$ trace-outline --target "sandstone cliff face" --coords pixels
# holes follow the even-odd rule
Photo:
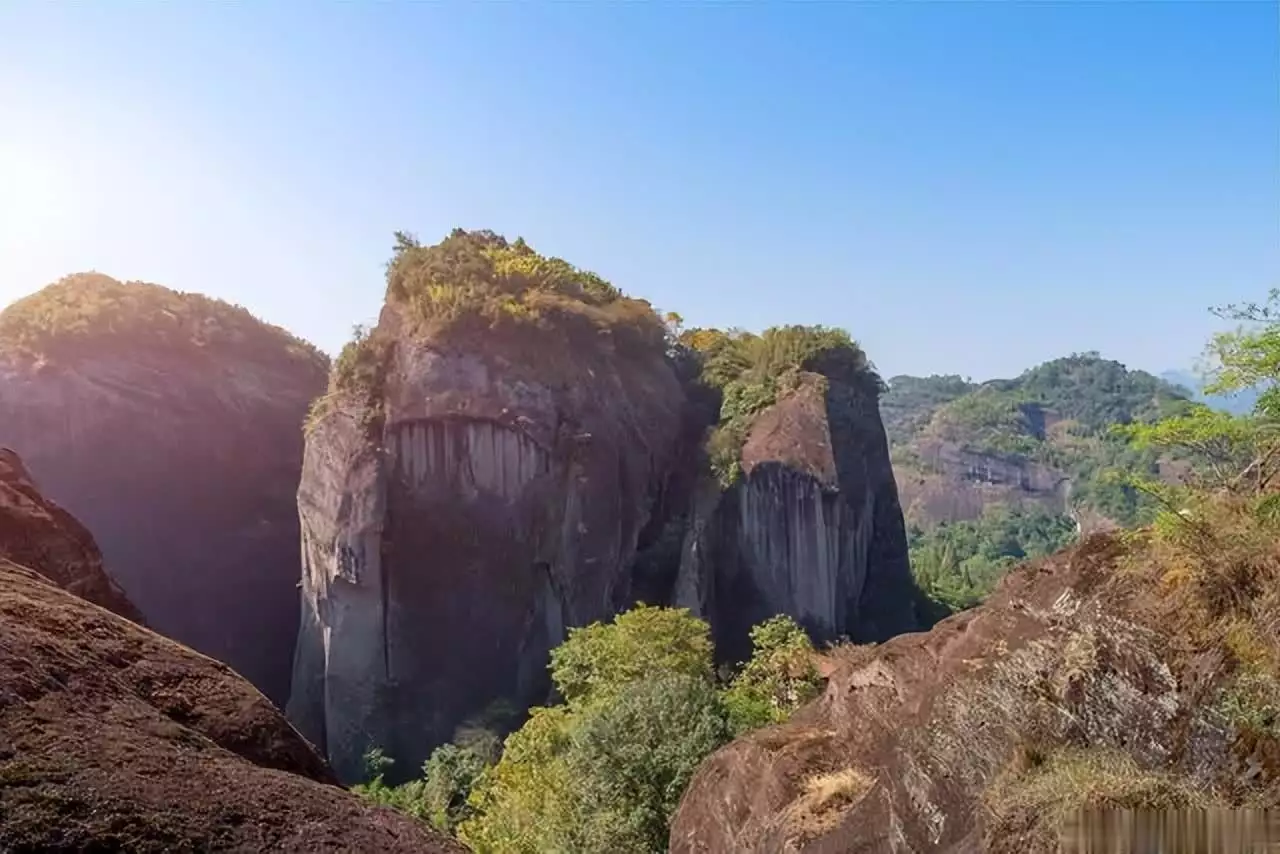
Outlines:
[[[135,622],[142,623],[142,616],[103,567],[101,555],[89,532],[71,515],[41,495],[16,453],[7,448],[0,448],[0,554],[23,567],[33,570],[62,588]]]
[[[567,628],[605,617],[631,604],[630,564],[669,468],[682,399],[681,389],[664,360],[598,363],[570,383],[554,382],[545,366],[518,363],[487,352],[482,339],[472,349],[394,334],[400,322],[397,306],[386,307],[377,333],[392,339],[379,398],[372,404],[339,393],[309,435],[298,498],[303,543],[302,614],[289,716],[328,756],[344,780],[361,777],[363,752],[378,745],[411,772],[464,718],[503,698],[521,706],[546,699],[548,651],[562,640]]]
[[[1097,534],[1073,550],[1011,573],[986,605],[948,618],[928,633],[899,636],[880,646],[851,648],[838,654],[825,694],[786,723],[742,738],[707,759],[692,780],[672,825],[671,852],[1046,852],[1056,850],[1057,838],[1046,832],[1047,814],[1074,799],[1102,798],[1113,807],[1203,806],[1195,792],[1211,792],[1225,803],[1280,804],[1280,744],[1232,725],[1220,701],[1237,664],[1225,647],[1193,643],[1152,595],[1158,583],[1116,565],[1127,552],[1120,537]]]
[[[0,315],[0,443],[17,449],[45,493],[68,509],[93,532],[121,585],[155,630],[228,663],[282,704],[287,694],[297,622],[298,528],[295,495],[302,459],[302,423],[310,400],[324,391],[325,359],[230,306],[152,286],[91,276],[73,278],[28,298],[40,305],[92,305],[95,298],[119,309],[110,319],[95,318],[89,334],[75,326],[53,329],[28,348],[23,337],[31,307],[20,301]]]
[[[710,619],[720,655],[741,658],[749,651],[746,634],[752,625],[781,612],[797,618],[819,641],[846,635],[862,639],[880,638],[915,627],[912,584],[904,528],[885,436],[873,395],[807,372],[798,386],[754,419],[742,452],[743,478],[723,494],[706,484],[696,497],[677,582],[676,603]]]

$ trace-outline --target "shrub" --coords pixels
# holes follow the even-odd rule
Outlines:
[[[752,659],[745,664],[726,690],[724,700],[734,734],[741,734],[759,727],[783,721],[794,711],[817,695],[821,682],[813,662],[814,650],[807,633],[791,618],[782,614],[755,626],[750,632],[753,648]]]
[[[710,682],[713,674],[711,638],[708,625],[685,610],[640,605],[620,615],[609,624],[597,622],[585,627],[571,629],[565,642],[551,652],[551,675],[557,689],[570,705],[582,705],[607,698],[632,682],[670,675],[686,675]]]

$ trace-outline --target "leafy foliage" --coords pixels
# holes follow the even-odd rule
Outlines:
[[[630,683],[609,702],[598,704],[585,713],[575,729],[572,746],[565,759],[573,778],[588,782],[581,787],[580,814],[589,817],[585,825],[583,851],[666,851],[668,824],[693,773],[704,757],[729,740],[731,735],[719,694],[707,680],[683,675],[672,675]]]
[[[1037,464],[1061,473],[1069,484],[1068,501],[1072,512],[1088,511],[1127,527],[1149,521],[1156,508],[1153,498],[1116,471],[1154,480],[1161,476],[1161,460],[1169,457],[1167,449],[1132,441],[1131,434],[1113,430],[1114,425],[1144,425],[1188,410],[1191,404],[1177,388],[1145,372],[1129,370],[1092,352],[1047,362],[1011,380],[997,380],[973,387],[957,377],[895,378],[886,397],[894,466],[926,476],[944,476],[918,449],[931,442],[949,443],[969,453],[996,457],[1014,464]],[[996,512],[978,521],[949,526],[936,534],[917,530],[911,546],[918,579],[935,601],[950,609],[975,604],[1009,567],[1024,559],[1049,552],[1069,542],[1075,526],[1065,516],[1035,512]]]
[[[481,773],[467,802],[471,813],[458,828],[459,837],[477,852],[658,852],[666,850],[669,820],[698,763],[711,752],[748,726],[781,720],[816,691],[817,681],[809,657],[813,650],[800,627],[787,618],[775,618],[754,629],[755,654],[729,686],[722,689],[714,682],[709,627],[684,610],[640,606],[612,620],[575,630],[552,655],[552,679],[567,702],[531,711],[526,724],[507,738],[500,762]],[[769,711],[731,725],[733,710],[750,703]]]
[[[83,352],[83,344],[107,339],[128,341],[131,345],[185,351],[196,349],[269,359],[287,358],[324,367],[329,360],[317,348],[280,328],[258,320],[246,308],[194,293],[184,293],[144,282],[121,282],[97,272],[70,275],[34,294],[14,302],[0,314],[0,349],[34,360],[54,360]]]
[[[1273,309],[1275,291],[1266,309],[1255,305],[1221,311],[1260,326],[1214,337],[1209,349],[1220,365],[1216,391],[1261,390],[1253,415],[1234,416],[1200,405],[1150,425],[1135,425],[1126,431],[1136,443],[1182,454],[1192,466],[1192,476],[1184,483],[1172,484],[1132,479],[1134,485],[1154,497],[1160,509],[1151,528],[1135,537],[1129,572],[1156,575],[1165,624],[1192,649],[1226,649],[1234,675],[1219,695],[1216,707],[1237,732],[1236,748],[1247,754],[1280,751],[1280,632],[1280,492],[1276,483],[1276,460],[1280,453],[1280,433],[1272,391],[1280,377],[1280,318]]]
[[[585,627],[571,629],[567,640],[551,653],[551,675],[556,688],[571,706],[581,706],[606,699],[630,683],[670,675],[684,675],[709,681],[712,677],[712,644],[707,625],[683,610],[642,606],[618,615],[611,624],[597,622]]]
[[[754,627],[750,633],[754,654],[726,689],[724,699],[731,727],[736,735],[783,720],[798,708],[817,695],[821,682],[813,663],[813,645],[804,630],[789,616],[778,615]]]
[[[1001,507],[990,507],[981,519],[943,524],[927,532],[913,525],[908,533],[912,568],[918,585],[926,595],[949,610],[960,610],[976,605],[990,592],[1009,569],[1023,561],[1054,553],[1072,541],[1076,533],[1075,523],[1069,518],[1038,509],[1012,510]]]
[[[880,399],[880,409],[885,428],[890,437],[901,441],[914,435],[926,426],[933,415],[940,407],[976,389],[976,384],[956,375],[938,375],[927,377],[904,376],[891,378],[887,384],[887,389]]]
[[[443,241],[427,247],[408,234],[397,231],[391,260],[387,263],[387,306],[393,309],[394,320],[370,330],[360,326],[338,358],[331,379],[331,393],[355,392],[373,409],[380,403],[380,381],[394,340],[429,339],[438,346],[485,340],[484,351],[507,360],[512,366],[537,365],[545,375],[558,374],[568,384],[582,382],[606,365],[629,361],[661,365],[668,351],[670,318],[660,318],[647,301],[627,297],[599,275],[575,267],[562,259],[540,255],[521,238],[511,241],[491,231],[454,229]],[[317,408],[313,420],[327,412],[331,399]]]
[[[777,401],[783,393],[797,387],[801,371],[823,375],[825,381],[851,388],[875,401],[883,386],[861,347],[844,331],[820,326],[786,326],[770,328],[758,335],[739,330],[693,329],[682,332],[678,340],[681,346],[698,356],[701,383],[719,393],[718,424],[707,439],[706,447],[711,467],[724,487],[732,485],[741,474],[740,454],[754,417]]]

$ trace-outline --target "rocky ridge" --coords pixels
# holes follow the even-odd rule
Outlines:
[[[567,627],[607,617],[632,602],[630,565],[672,465],[683,393],[663,355],[661,329],[651,311],[566,265],[558,287],[512,289],[561,328],[558,334],[516,319],[423,330],[418,304],[400,292],[394,275],[378,326],[335,369],[335,387],[310,429],[298,498],[303,530],[303,620],[298,645],[289,715],[327,754],[345,780],[363,775],[363,754],[377,745],[402,767],[413,769],[467,717],[500,700],[523,707],[546,699],[548,651],[562,640]],[[451,265],[442,281],[455,286],[467,263],[486,271],[485,287],[496,288],[505,265],[526,265],[537,276],[546,260],[488,233],[457,233],[438,247],[404,246],[400,262],[405,275],[433,275],[436,264]],[[366,359],[365,384],[339,382],[345,366]],[[639,323],[610,326],[612,315],[635,310]]]

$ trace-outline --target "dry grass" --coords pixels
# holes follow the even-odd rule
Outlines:
[[[1160,622],[1195,648],[1223,647],[1230,651],[1237,665],[1249,672],[1280,673],[1280,526],[1258,513],[1254,502],[1238,496],[1193,496],[1180,512],[1163,512],[1146,536],[1136,542],[1125,573],[1131,581],[1155,582]]]
[[[841,770],[816,774],[806,779],[799,796],[788,809],[787,822],[789,843],[794,846],[826,833],[838,825],[843,816],[869,793],[875,784],[875,778],[857,768],[850,767]]]
[[[1060,748],[1047,753],[1023,747],[1005,773],[985,793],[987,843],[997,840],[1005,847],[999,850],[1052,851],[1069,819],[1083,809],[1172,810],[1207,807],[1214,802],[1210,794],[1194,788],[1182,780],[1142,768],[1127,754],[1114,750]]]

